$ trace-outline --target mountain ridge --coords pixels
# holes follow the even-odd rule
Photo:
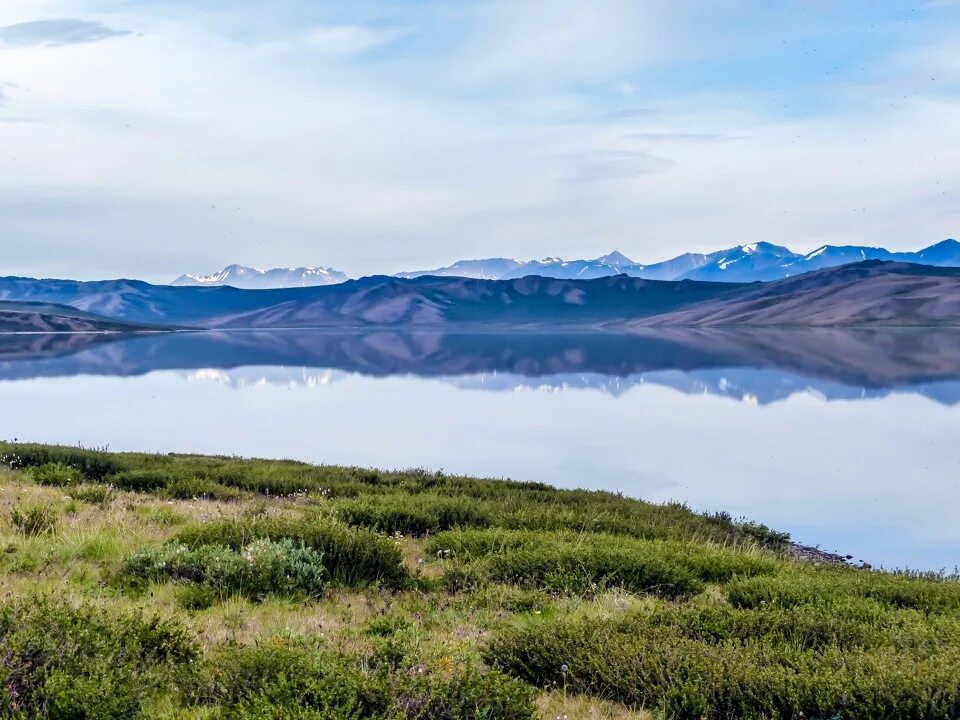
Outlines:
[[[960,267],[960,241],[947,239],[916,251],[895,252],[879,247],[855,245],[824,245],[808,253],[799,253],[773,243],[761,241],[705,253],[688,252],[666,260],[653,263],[641,263],[616,250],[592,259],[565,260],[557,256],[525,261],[503,257],[463,259],[449,265],[431,269],[397,272],[392,277],[411,279],[428,276],[497,280],[515,279],[531,275],[560,279],[593,279],[623,274],[649,280],[698,280],[728,282],[747,282],[777,280],[816,270],[869,260],[913,263],[941,267]],[[177,286],[231,286],[243,289],[272,289],[319,286],[342,283],[350,279],[343,271],[322,267],[279,268],[265,270],[239,265],[229,265],[213,275],[182,275],[170,284]]]
[[[249,291],[230,287],[171,287],[126,280],[89,282],[0,277],[0,300],[59,303],[124,322],[196,328],[281,328],[476,327],[525,328],[637,329],[649,325],[685,326],[755,325],[759,326],[960,325],[960,269],[879,261],[865,261],[763,283],[647,280],[622,274],[591,279],[558,279],[532,275],[509,280],[487,280],[452,277],[425,276],[409,279],[378,275],[328,286]]]
[[[229,286],[244,289],[273,289],[291,287],[304,287],[321,286],[340,283],[349,279],[345,274],[333,268],[304,266],[293,268],[275,268],[267,270],[232,263],[220,271],[209,275],[185,274],[178,277],[170,284],[174,286],[197,286],[204,287]]]

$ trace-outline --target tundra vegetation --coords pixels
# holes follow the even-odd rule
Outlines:
[[[655,505],[607,493],[557,489],[541,484],[457,477],[420,470],[398,472],[219,457],[120,454],[65,447],[0,443],[0,716],[14,718],[181,718],[451,720],[742,718],[957,718],[960,714],[960,582],[955,575],[884,572],[797,560],[784,534],[722,515],[702,515],[677,504]]]

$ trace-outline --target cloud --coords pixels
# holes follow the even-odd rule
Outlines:
[[[72,50],[69,62],[34,45],[2,53],[0,79],[14,83],[0,117],[32,118],[34,122],[5,123],[0,138],[0,211],[6,236],[18,242],[0,272],[92,277],[125,274],[166,281],[178,273],[240,261],[263,265],[333,264],[355,275],[431,265],[465,256],[596,256],[614,246],[644,262],[763,238],[810,250],[826,242],[862,242],[912,248],[958,232],[960,168],[954,160],[960,104],[955,97],[858,90],[805,80],[799,93],[826,100],[829,111],[789,116],[770,98],[783,91],[782,64],[757,62],[754,44],[732,47],[733,26],[758,16],[745,0],[722,0],[732,17],[721,29],[723,53],[667,2],[486,0],[467,3],[315,2],[241,3],[253,16],[191,0],[174,4],[111,0],[117,13],[101,16],[107,27],[144,29],[137,42],[87,43]],[[43,1],[45,17],[70,16],[77,0],[0,0],[0,23],[35,18],[35,3]],[[911,64],[931,67],[930,43],[910,27]],[[791,23],[754,33],[779,51],[781,36],[795,41]],[[275,9],[295,6],[302,15],[281,21]],[[685,66],[692,53],[704,53],[708,60]],[[621,80],[636,92],[624,96]]]
[[[340,57],[359,55],[391,44],[408,33],[402,28],[378,28],[359,25],[329,25],[312,28],[304,37],[310,47],[324,55]]]
[[[97,42],[109,38],[128,35],[129,31],[113,29],[99,22],[87,21],[76,19],[64,18],[24,22],[0,27],[0,46],[12,46],[16,47],[33,46],[53,47]]]

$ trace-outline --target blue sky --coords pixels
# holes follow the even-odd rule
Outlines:
[[[596,0],[388,0],[239,2],[235,0],[3,0],[0,17],[0,273],[89,278],[126,275],[164,281],[184,271],[210,271],[231,262],[270,266],[316,264],[338,267],[353,275],[433,266],[467,256],[592,257],[616,248],[641,261],[765,240],[805,250],[827,243],[864,243],[909,250],[960,233],[960,2],[953,0],[884,1]]]

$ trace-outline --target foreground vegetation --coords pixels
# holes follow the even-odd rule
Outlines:
[[[350,718],[479,720],[713,718],[960,718],[960,582],[954,577],[884,573],[794,560],[783,536],[762,526],[694,513],[679,505],[652,505],[605,493],[557,490],[543,485],[454,477],[417,470],[398,472],[222,458],[121,454],[35,445],[0,444],[0,716],[18,718]]]

